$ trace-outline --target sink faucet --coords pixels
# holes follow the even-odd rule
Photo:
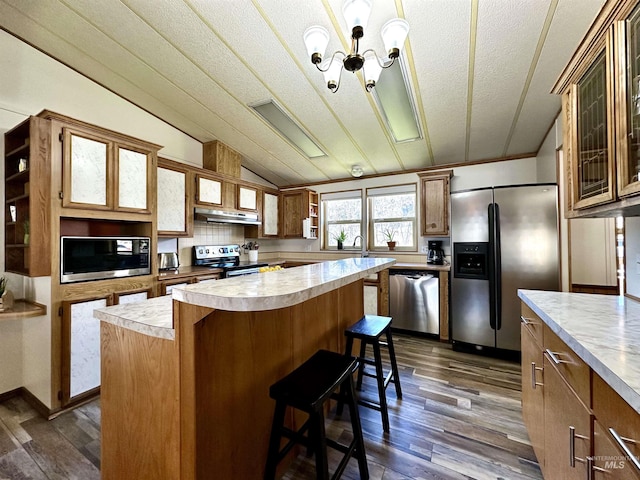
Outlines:
[[[361,257],[368,257],[369,253],[366,249],[366,245],[364,237],[361,235],[357,235],[354,239],[353,245],[351,246],[355,247],[358,239],[359,237],[361,240]]]

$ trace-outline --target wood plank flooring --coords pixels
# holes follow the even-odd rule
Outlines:
[[[522,422],[520,400],[520,364],[452,351],[449,345],[429,340],[395,334],[394,338],[404,399],[397,401],[392,384],[387,391],[390,413],[391,433],[383,433],[379,412],[364,407],[360,408],[370,475],[372,480],[427,479],[497,479],[528,480],[542,478]],[[96,400],[64,414],[49,422],[43,419],[20,398],[12,398],[0,404],[0,480],[61,480],[65,479],[90,480],[100,478],[100,401]],[[313,459],[301,455],[283,477],[288,480],[315,479]],[[347,409],[340,419],[330,412],[327,435],[345,442],[351,438]],[[351,460],[342,479],[359,479],[357,461]],[[375,393],[374,380],[366,378],[362,395]],[[331,468],[338,464],[340,453],[330,451]]]

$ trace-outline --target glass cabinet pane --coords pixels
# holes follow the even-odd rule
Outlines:
[[[71,202],[84,204],[107,205],[107,180],[108,148],[106,143],[71,134]]]
[[[624,172],[626,178],[622,179],[623,186],[638,181],[638,176],[640,172],[640,8],[637,8],[632,15],[626,22],[627,80],[627,120],[626,168]]]
[[[118,207],[145,210],[147,207],[147,166],[148,158],[146,154],[119,147],[118,150]]]
[[[577,121],[577,131],[578,191],[578,199],[583,200],[604,193],[608,190],[610,181],[608,172],[609,158],[607,106],[606,52],[602,52],[578,84],[577,95],[578,116]]]

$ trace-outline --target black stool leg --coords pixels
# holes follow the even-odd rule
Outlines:
[[[286,403],[277,400],[273,419],[268,452],[267,462],[264,475],[264,480],[275,480],[276,469],[279,459],[281,432],[284,422],[286,410]]]
[[[343,411],[344,401],[345,395],[346,389],[345,391],[344,385],[341,385],[336,410],[336,415],[342,415]],[[353,337],[347,336],[346,342],[345,355],[350,357],[352,353],[353,343]]]
[[[388,412],[386,398],[385,385],[384,387],[385,379],[382,367],[382,360],[379,341],[375,340],[372,345],[374,354],[376,373],[376,380],[378,388],[380,404],[380,409],[382,418],[384,432],[389,432],[390,430]]]
[[[316,476],[317,480],[329,480],[329,476],[327,450],[326,437],[324,419],[324,414],[321,407],[319,411],[311,414],[310,439],[314,447],[313,447],[316,459]]]
[[[365,340],[361,338],[360,342],[361,342],[360,348],[359,363],[357,379],[356,390],[360,391],[362,387],[362,383],[365,365],[364,358],[365,360],[366,348],[367,344]]]
[[[387,329],[386,336],[389,354],[390,360],[393,376],[393,380],[395,388],[397,398],[400,399],[402,398],[402,394],[399,375],[396,360],[394,347],[393,343],[392,336],[390,329]]]
[[[369,480],[369,474],[360,419],[359,414],[354,386],[353,377],[348,378],[347,395],[353,434],[355,443],[355,450],[354,455],[358,459],[359,471],[361,480]]]

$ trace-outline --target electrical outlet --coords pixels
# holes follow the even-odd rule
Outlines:
[[[425,245],[421,247],[421,252],[424,253],[428,253],[428,246]]]
[[[309,244],[308,243],[305,247],[305,251],[310,252],[311,250],[311,245]]]

